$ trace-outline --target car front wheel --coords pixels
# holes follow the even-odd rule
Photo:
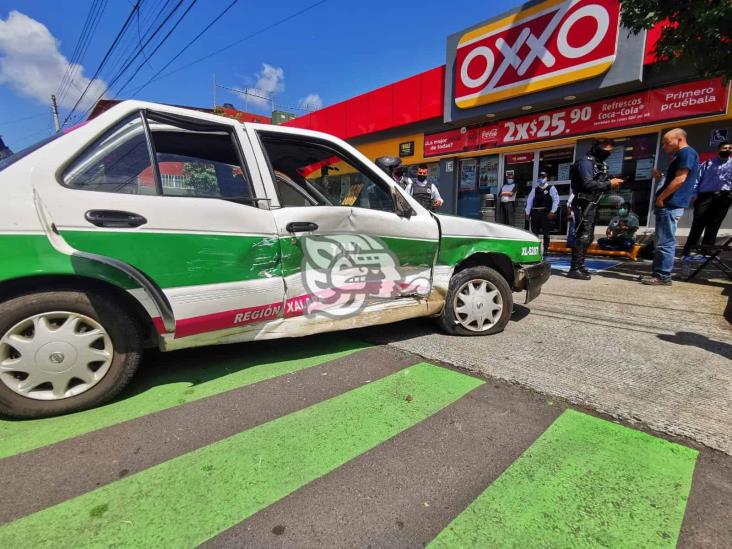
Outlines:
[[[507,282],[497,271],[485,266],[476,266],[461,271],[451,278],[444,307],[438,319],[440,326],[449,334],[470,336],[494,334],[503,331],[509,320],[513,307],[513,295]]]
[[[142,350],[142,340],[138,324],[120,305],[105,296],[91,293],[64,290],[33,293],[8,300],[0,305],[0,413],[17,418],[35,418],[77,411],[95,406],[107,401],[117,394],[132,378],[140,361]]]

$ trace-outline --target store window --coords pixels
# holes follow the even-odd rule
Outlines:
[[[658,133],[615,139],[615,146],[611,155],[606,161],[609,175],[623,179],[624,183],[619,190],[606,194],[599,204],[597,225],[606,225],[615,214],[619,197],[631,206],[632,211],[638,216],[641,224],[646,224],[648,220],[650,198],[652,187],[652,172],[656,159]]]
[[[479,218],[492,221],[494,217],[487,209],[494,208],[496,195],[498,191],[498,177],[499,155],[491,155],[486,157],[464,159],[460,161],[459,167],[458,202],[458,215],[466,217]]]
[[[539,152],[539,172],[546,172],[551,182],[560,186],[557,190],[562,194],[568,194],[568,187],[561,186],[568,186],[570,181],[570,167],[574,160],[574,147],[567,148],[544,150]]]

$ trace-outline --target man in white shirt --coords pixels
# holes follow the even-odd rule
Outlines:
[[[550,240],[549,235],[550,223],[554,218],[558,209],[560,200],[556,188],[550,184],[546,172],[540,172],[538,180],[528,196],[525,213],[530,219],[531,232],[538,236],[542,234],[544,243],[544,251],[548,250]]]
[[[516,186],[512,177],[507,176],[505,182],[501,188],[500,193],[500,219],[502,223],[510,225],[513,224],[515,207],[516,193]]]

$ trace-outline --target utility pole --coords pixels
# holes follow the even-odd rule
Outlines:
[[[58,111],[56,99],[55,95],[51,94],[51,108],[54,120],[55,131],[58,132],[60,131],[60,124]]]
[[[215,72],[213,75],[213,84],[212,88],[213,94],[213,108],[215,112],[216,106],[216,83]]]

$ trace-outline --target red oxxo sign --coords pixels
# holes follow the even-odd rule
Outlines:
[[[536,5],[468,32],[461,37],[457,47],[454,94],[456,105],[461,108],[470,108],[494,102],[521,94],[534,92],[597,76],[607,71],[615,61],[618,39],[620,4],[618,0],[547,0]]]

